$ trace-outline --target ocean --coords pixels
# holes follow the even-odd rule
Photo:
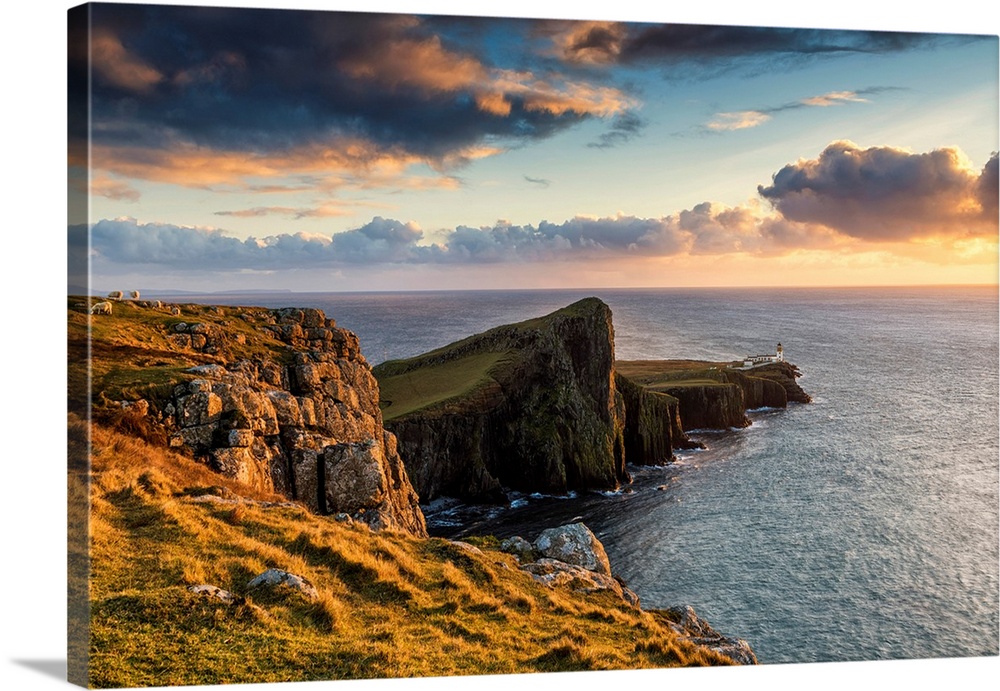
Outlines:
[[[296,293],[170,297],[174,301],[317,307],[357,334],[370,363],[418,354],[494,326],[542,315],[593,294],[612,307],[618,359],[686,358],[724,361],[773,350],[777,341],[804,375],[798,382],[814,398],[811,404],[751,412],[752,426],[742,430],[696,433],[706,450],[679,453],[678,462],[662,468],[629,468],[635,481],[623,491],[556,497],[514,495],[510,506],[491,510],[436,506],[428,515],[434,534],[519,534],[530,539],[546,527],[583,519],[603,542],[614,569],[640,597],[645,608],[689,604],[719,631],[748,640],[762,663],[778,663],[998,655],[998,435],[998,293],[995,287],[571,290],[390,293]]]

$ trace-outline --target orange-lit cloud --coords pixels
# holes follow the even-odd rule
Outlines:
[[[620,22],[606,21],[575,21],[571,22],[551,22],[557,28],[551,39],[554,45],[556,54],[569,62],[587,64],[607,64],[615,62],[620,54],[628,33],[626,25]]]
[[[127,50],[116,36],[109,31],[94,31],[91,46],[93,68],[98,77],[116,87],[137,92],[146,92],[162,81],[164,77],[160,72],[137,56]]]
[[[339,67],[356,79],[373,80],[391,88],[412,87],[429,92],[451,92],[468,89],[486,81],[488,70],[476,58],[447,50],[436,35],[422,39],[396,38],[391,44],[361,55],[354,55],[340,62]]]
[[[827,107],[842,104],[848,102],[867,102],[867,99],[860,97],[856,92],[850,91],[841,91],[837,92],[830,92],[826,94],[802,99],[801,104],[816,107]]]
[[[351,56],[338,64],[346,73],[360,80],[372,81],[391,89],[410,88],[429,94],[467,92],[472,95],[478,108],[483,112],[502,117],[510,116],[515,102],[522,103],[525,110],[560,115],[570,112],[580,115],[610,116],[625,111],[634,102],[618,89],[569,80],[559,75],[539,76],[530,71],[489,68],[474,57],[446,49],[437,36],[422,39],[396,38],[379,50]]]
[[[976,170],[960,150],[948,147],[918,154],[903,149],[882,146],[863,149],[848,140],[831,143],[816,159],[796,161],[775,173],[771,186],[759,186],[758,190],[787,220],[824,226],[849,236],[867,240],[904,241],[930,237],[965,238],[997,234],[997,154],[980,170]]]
[[[95,176],[90,182],[90,193],[99,196],[119,201],[135,202],[139,200],[141,196],[139,192],[129,185],[123,182],[112,179],[106,176]]]
[[[325,145],[316,144],[277,152],[255,152],[214,149],[181,143],[154,149],[138,147],[95,144],[92,149],[92,161],[94,169],[125,177],[173,184],[189,187],[228,190],[280,191],[327,190],[345,187],[395,187],[401,189],[456,188],[459,183],[446,172],[471,161],[501,153],[502,148],[476,146],[449,152],[445,155],[431,158],[396,149],[384,148],[363,140],[344,138]],[[408,169],[423,163],[439,173],[436,177],[408,175]],[[70,165],[80,165],[80,161],[70,161]]]
[[[747,111],[717,113],[711,121],[706,126],[708,129],[716,131],[724,131],[744,129],[756,127],[770,120],[771,116],[765,113],[758,111],[749,110]]]

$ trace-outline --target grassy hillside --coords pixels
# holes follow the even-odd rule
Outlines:
[[[585,594],[541,585],[519,569],[515,557],[490,549],[491,539],[480,540],[481,552],[440,539],[419,539],[314,515],[275,496],[260,495],[215,474],[187,458],[98,425],[93,430],[91,481],[92,553],[90,683],[99,687],[495,673],[727,664],[729,659],[678,638],[656,614],[633,609],[608,592]],[[188,585],[211,584],[244,596],[248,580],[271,566],[305,576],[321,594],[315,602],[295,594],[248,596],[235,605],[189,593]],[[70,439],[83,439],[85,424],[70,416]],[[70,476],[73,497],[89,476],[80,470]]]
[[[494,381],[492,373],[495,367],[505,367],[511,356],[505,351],[476,353],[414,369],[403,369],[398,375],[387,374],[392,370],[388,367],[376,370],[379,383],[381,409],[385,420],[390,420],[425,408],[450,402],[457,403]]]

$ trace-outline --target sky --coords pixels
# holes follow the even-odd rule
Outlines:
[[[91,257],[91,283],[97,290],[387,290],[412,289],[997,283],[998,47],[996,35],[924,33],[882,25],[868,31],[625,20],[600,13],[555,19],[234,8],[94,4],[89,35],[70,42],[71,108],[91,116],[70,123],[70,258]]]

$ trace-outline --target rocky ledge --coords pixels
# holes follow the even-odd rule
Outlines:
[[[639,597],[618,577],[613,575],[608,557],[601,542],[585,524],[580,522],[543,530],[533,543],[519,536],[508,538],[501,543],[501,550],[516,556],[523,569],[537,581],[554,588],[566,588],[583,593],[609,591],[620,597],[631,606],[641,610]],[[697,644],[720,653],[743,665],[758,665],[755,654],[747,641],[721,634],[697,616],[691,606],[679,606],[663,610],[647,610],[650,614],[666,624],[679,635]]]

